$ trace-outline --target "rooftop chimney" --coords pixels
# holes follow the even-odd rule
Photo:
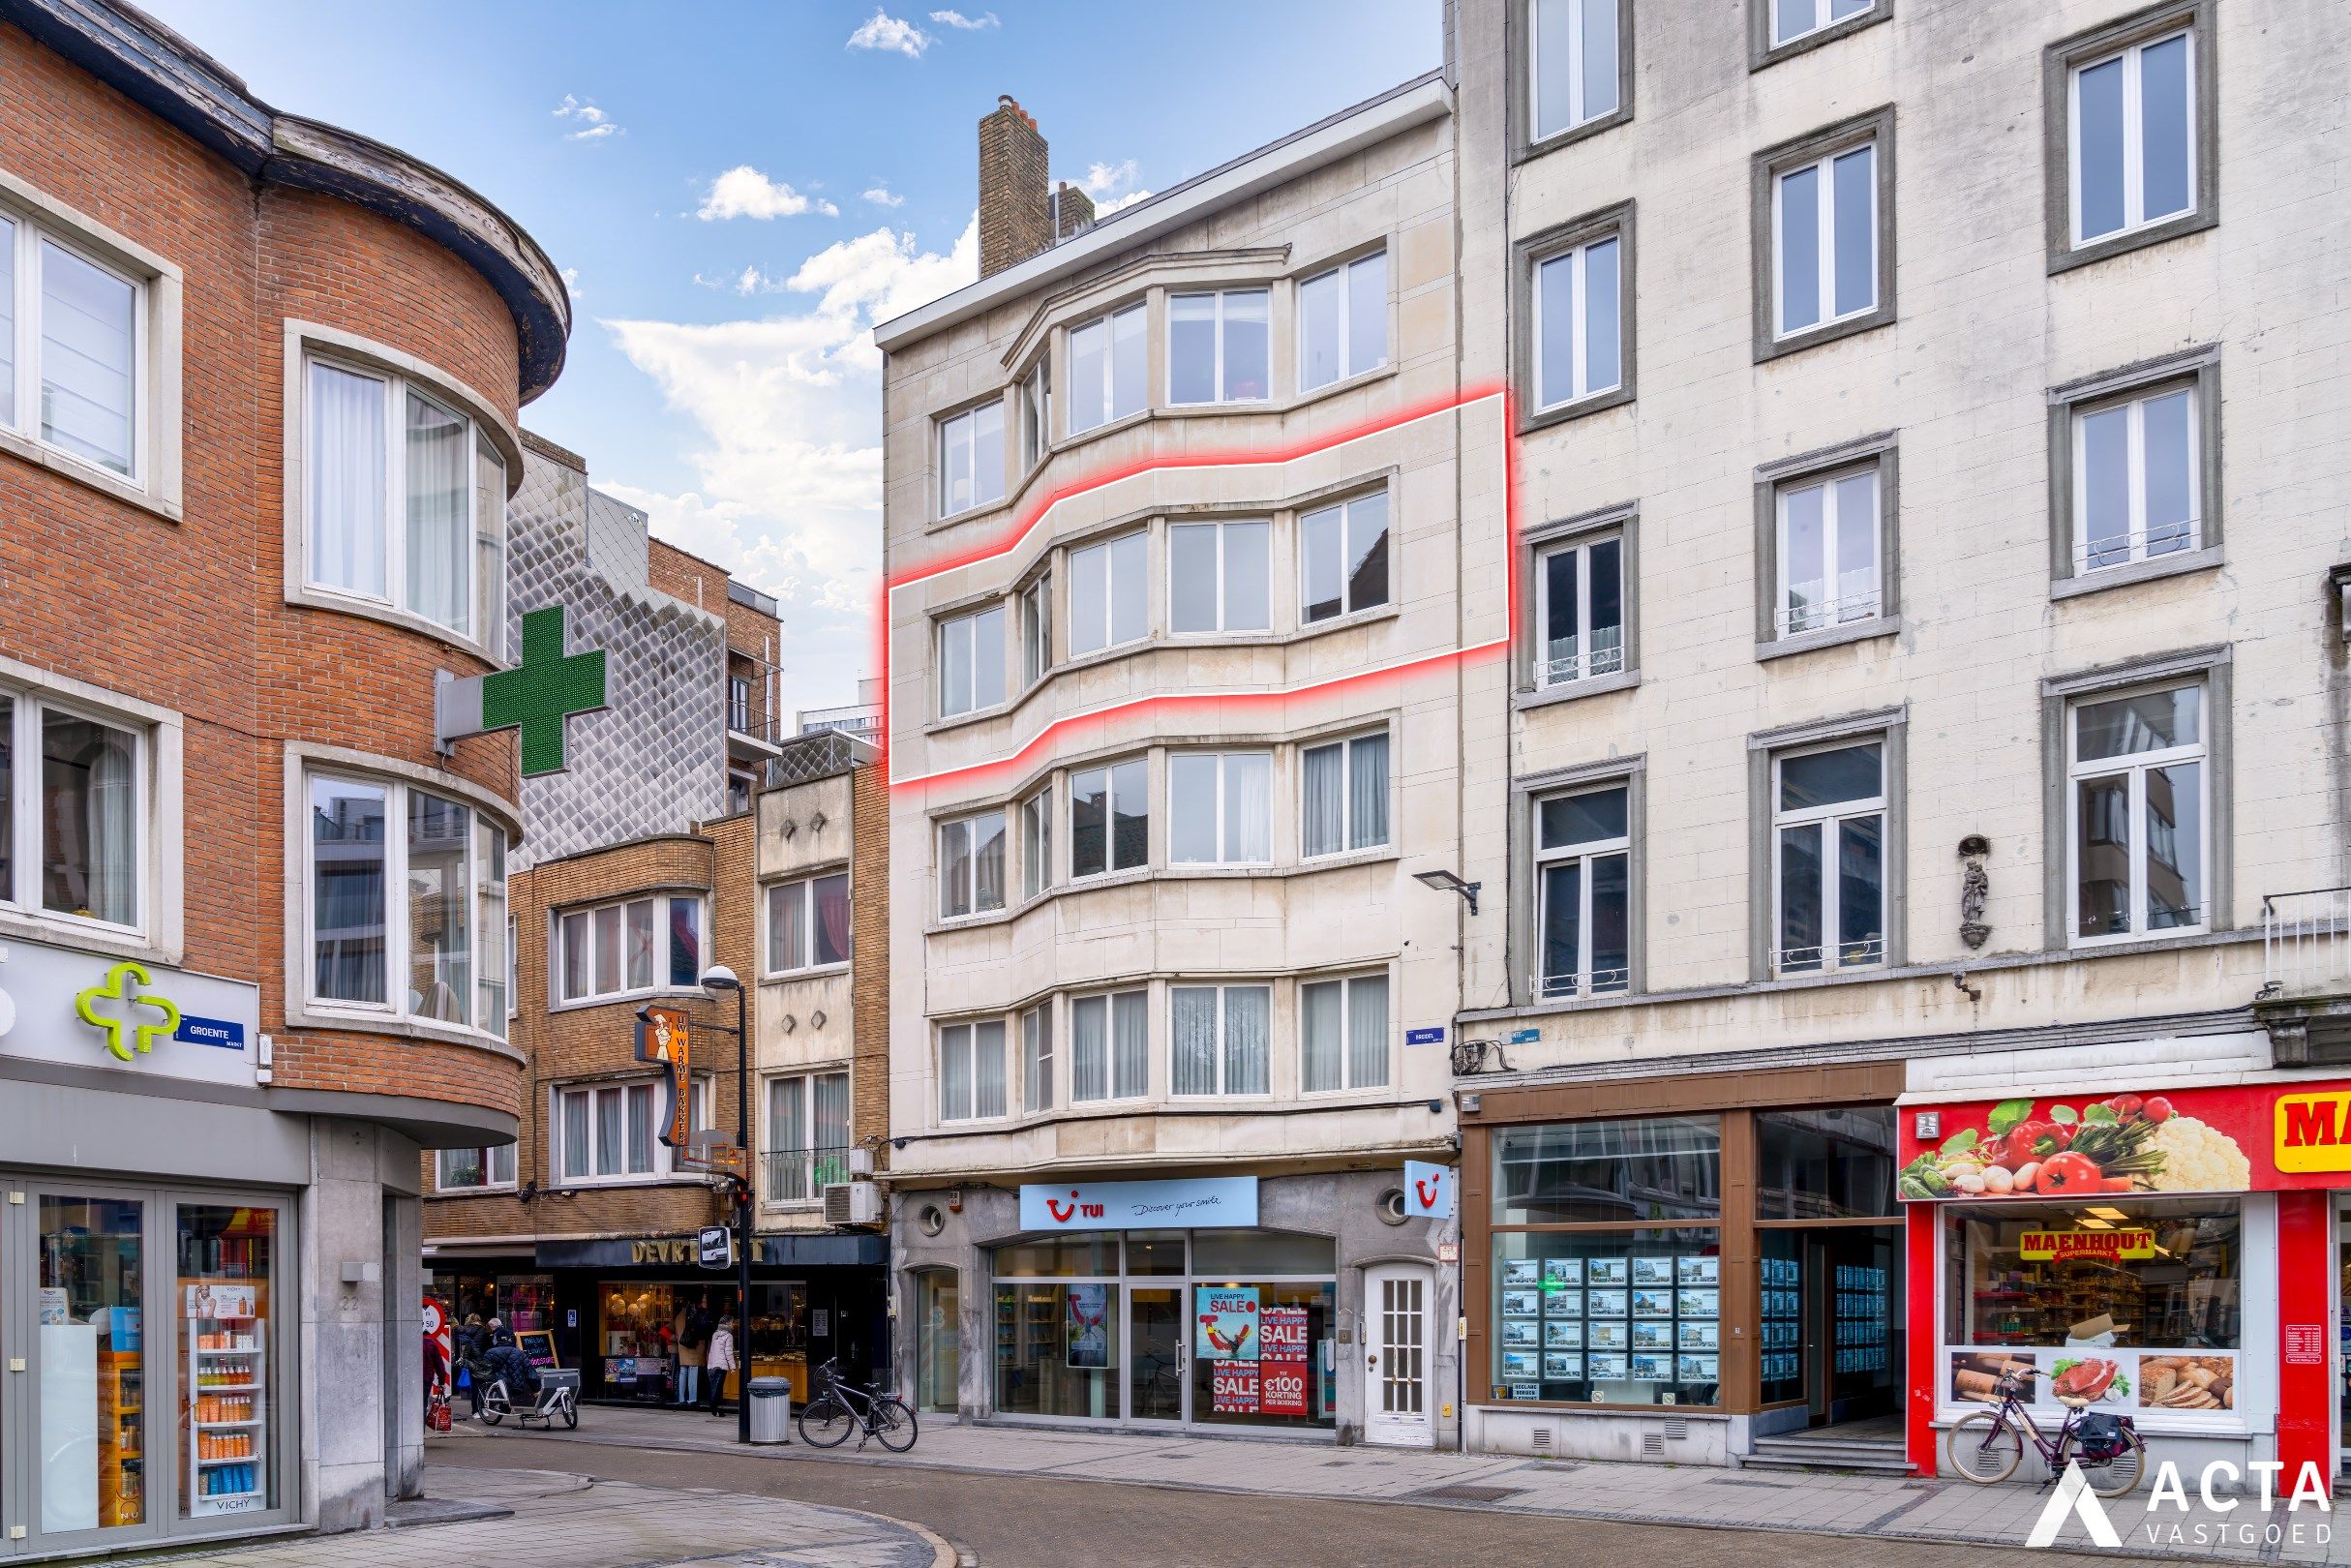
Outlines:
[[[1046,142],[1031,118],[1010,96],[1000,96],[998,107],[979,122],[979,206],[980,277],[987,278],[1046,250],[1055,243]]]
[[[1055,196],[1053,213],[1056,243],[1068,239],[1091,226],[1097,218],[1095,204],[1085,192],[1065,182],[1059,182]]]

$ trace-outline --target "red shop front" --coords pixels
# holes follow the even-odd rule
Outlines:
[[[2345,1387],[2339,1341],[2344,1273],[2338,1259],[2337,1192],[2351,1188],[2351,1081],[2268,1075],[2225,1084],[2020,1091],[2003,1100],[1900,1101],[1898,1191],[1907,1211],[1909,1288],[1908,1451],[1914,1466],[1928,1475],[1942,1467],[1941,1431],[1988,1402],[2003,1372],[2023,1381],[2038,1417],[2062,1418],[2061,1394],[2095,1394],[2096,1408],[2130,1415],[2159,1456],[2187,1463],[2284,1462],[2282,1491],[2310,1464],[2334,1477]]]

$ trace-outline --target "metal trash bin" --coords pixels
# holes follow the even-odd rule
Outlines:
[[[750,1442],[754,1444],[787,1444],[791,1413],[792,1383],[786,1377],[752,1377],[748,1382]]]

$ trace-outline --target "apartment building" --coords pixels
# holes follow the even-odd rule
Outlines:
[[[1470,1443],[1613,1459],[1938,1467],[1940,1433],[2012,1367],[2051,1411],[2061,1372],[2090,1361],[2166,1459],[2335,1462],[2340,1078],[2341,900],[2291,896],[2343,883],[2344,389],[2337,274],[2349,220],[2325,199],[2350,155],[2323,69],[2351,48],[2351,13],[2336,5],[2106,0],[1753,0],[1703,15],[1643,0],[1466,0],[1455,10],[1462,379],[1509,378],[1521,487],[1513,575],[1464,579],[1466,637],[1512,639],[1465,743],[1462,874],[1504,895],[1465,926],[1461,1102]]]
[[[256,1533],[368,1527],[422,1479],[419,1150],[510,1143],[529,1094],[506,1029],[506,856],[520,835],[517,741],[505,733],[443,738],[436,687],[501,671],[506,502],[523,467],[515,416],[561,369],[571,309],[557,267],[516,225],[452,177],[380,143],[273,109],[199,48],[129,7],[12,0],[0,16],[0,1557],[14,1561],[201,1545]]]
[[[1447,1222],[1408,1207],[1404,1163],[1452,1158],[1448,1026],[1456,1013],[1467,900],[1415,880],[1459,863],[1466,691],[1499,654],[1466,650],[1463,537],[1502,561],[1503,400],[1465,392],[1458,368],[1451,88],[1433,73],[1104,219],[1049,175],[1043,136],[1009,97],[980,123],[980,282],[879,327],[885,369],[891,1232],[901,1387],[923,1410],[974,1419],[1264,1432],[1424,1445],[1452,1438],[1454,1275],[1435,1266]]]

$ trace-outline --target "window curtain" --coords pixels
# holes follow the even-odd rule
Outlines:
[[[1072,1103],[1108,1099],[1107,1059],[1107,998],[1095,997],[1080,999],[1071,1003],[1072,1051],[1072,1074],[1070,1096]]]
[[[940,1039],[940,1086],[942,1119],[966,1119],[972,1115],[972,1064],[971,1026],[959,1025],[943,1029]]]
[[[1271,758],[1263,754],[1241,754],[1224,759],[1226,859],[1242,862],[1258,862],[1271,860]]]
[[[598,1175],[619,1174],[621,1169],[623,1114],[624,1108],[622,1090],[611,1089],[596,1093],[597,1130],[595,1170]]]
[[[69,453],[117,473],[130,474],[134,466],[137,291],[131,284],[46,240],[41,245],[42,437]]]
[[[311,789],[313,859],[314,995],[321,999],[378,1004],[386,1001],[386,796],[383,788],[329,779],[313,779]]]
[[[1007,1088],[1006,1031],[1001,1020],[975,1025],[973,1049],[974,1061],[975,1115],[981,1117],[1002,1117],[1008,1109]]]
[[[702,972],[699,959],[701,901],[693,897],[672,897],[669,901],[669,982],[673,985],[686,987],[698,986]]]
[[[626,1169],[633,1174],[648,1173],[652,1169],[651,1139],[653,1115],[651,1087],[645,1085],[632,1085],[625,1089],[625,1121],[628,1157]]]
[[[1361,738],[1350,744],[1351,776],[1350,786],[1353,830],[1351,847],[1359,849],[1383,845],[1389,841],[1389,738],[1383,735]]]
[[[570,1180],[588,1175],[589,1148],[589,1095],[586,1092],[564,1094],[560,1100],[561,1117],[562,1167],[564,1177]]]
[[[1171,1091],[1178,1095],[1210,1095],[1218,1092],[1217,989],[1213,987],[1179,986],[1171,989]]]
[[[126,733],[68,714],[48,711],[43,715],[45,830],[47,837],[42,904],[49,910],[128,925],[136,923],[136,741]]]
[[[1227,987],[1224,994],[1224,1091],[1234,1095],[1261,1095],[1269,1092],[1270,1028],[1270,988],[1259,986]]]
[[[1388,1083],[1389,1039],[1388,983],[1384,976],[1352,980],[1348,984],[1348,1087],[1357,1088],[1380,1086]]]
[[[816,961],[820,963],[847,962],[852,953],[851,908],[848,876],[832,876],[819,879],[812,885],[815,904]],[[998,858],[1000,865],[1002,857],[1000,836]]]
[[[378,598],[387,595],[385,543],[384,382],[321,364],[309,367],[308,492],[311,581]]]
[[[560,926],[562,956],[562,995],[565,1000],[575,1000],[589,994],[588,947],[588,917],[585,914],[570,914],[562,917]]]
[[[619,906],[609,906],[591,913],[594,934],[593,988],[595,994],[612,994],[621,989],[622,910]]]
[[[475,446],[473,513],[475,545],[474,604],[471,626],[474,635],[497,656],[504,657],[509,653],[505,620],[506,466],[487,437],[477,434]]]
[[[413,789],[407,797],[407,927],[410,938],[408,1006],[411,1014],[445,1022],[465,1022],[467,998],[470,989],[470,898],[467,887],[472,815],[468,807]]]
[[[976,910],[1003,909],[1006,900],[1006,823],[1003,813],[995,811],[974,823]]]
[[[850,1120],[850,1082],[848,1073],[825,1073],[812,1079],[812,1130],[815,1154],[813,1177],[816,1187],[849,1180],[847,1152],[851,1146]]]
[[[470,435],[467,422],[411,392],[406,398],[407,591],[407,607],[427,619],[465,635],[470,628],[469,553]]]
[[[641,900],[625,905],[626,932],[626,986],[630,989],[648,989],[654,983],[654,952],[655,933],[652,901]]]
[[[1112,999],[1114,1061],[1113,1093],[1119,1098],[1139,1097],[1148,1091],[1148,1018],[1146,994],[1138,991],[1119,994]]]
[[[770,888],[769,896],[769,969],[777,972],[793,970],[803,966],[806,944],[803,927],[806,888],[804,884],[785,884]]]
[[[1334,745],[1311,749],[1304,754],[1302,788],[1304,855],[1312,856],[1336,853],[1344,847],[1344,789],[1345,746]]]
[[[1309,1092],[1330,1091],[1342,1087],[1341,1051],[1342,985],[1335,981],[1304,985],[1300,991],[1302,1076],[1304,1089]]]

